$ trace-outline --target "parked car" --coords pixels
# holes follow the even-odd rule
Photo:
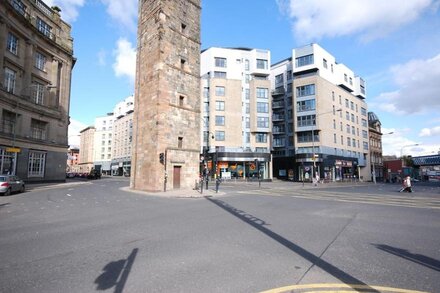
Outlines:
[[[75,173],[71,172],[67,172],[69,173],[66,173],[66,178],[74,178],[75,177]]]
[[[0,175],[0,194],[5,195],[9,195],[13,192],[24,192],[25,190],[25,184],[18,176],[12,175]]]

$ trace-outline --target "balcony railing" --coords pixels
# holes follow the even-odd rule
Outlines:
[[[272,105],[272,108],[284,108],[285,106],[285,105],[284,101],[274,101]]]
[[[283,88],[279,88],[272,90],[271,94],[273,95],[271,96],[277,96],[284,95],[285,93],[285,89]]]
[[[280,121],[285,120],[285,116],[283,115],[273,115],[272,118],[273,121]]]

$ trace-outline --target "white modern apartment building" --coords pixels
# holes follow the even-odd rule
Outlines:
[[[115,106],[113,113],[114,117],[113,128],[113,135],[112,158],[111,165],[112,175],[125,176],[130,176],[131,170],[131,154],[132,148],[133,126],[134,98],[134,96],[129,96]]]
[[[106,116],[100,117],[95,118],[94,148],[94,165],[95,169],[100,170],[104,174],[110,174],[111,169],[112,149],[113,124],[114,118],[114,114],[109,112]]]
[[[259,178],[270,179],[272,175],[271,156],[271,121],[270,70],[270,51],[266,50],[242,48],[218,48],[214,47],[202,51],[201,59],[202,123],[202,147],[203,159],[211,174],[215,174],[219,176],[237,178]]]
[[[343,64],[336,62],[335,57],[316,44],[312,44],[292,50],[292,56],[273,65],[271,69],[273,121],[273,139],[274,177],[288,177],[293,180],[310,180],[317,175],[330,181],[358,178],[370,181],[369,162],[368,119],[367,112],[365,81]]]

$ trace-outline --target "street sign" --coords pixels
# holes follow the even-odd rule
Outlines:
[[[8,147],[10,148],[6,148],[6,152],[16,153],[20,153],[21,151],[21,149],[17,147]]]

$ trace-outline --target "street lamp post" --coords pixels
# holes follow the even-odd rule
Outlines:
[[[421,145],[418,143],[415,144],[407,145],[401,147],[400,157],[401,157],[402,164],[402,168],[405,167],[405,163],[404,165],[405,162],[403,158],[403,149],[409,147]]]

